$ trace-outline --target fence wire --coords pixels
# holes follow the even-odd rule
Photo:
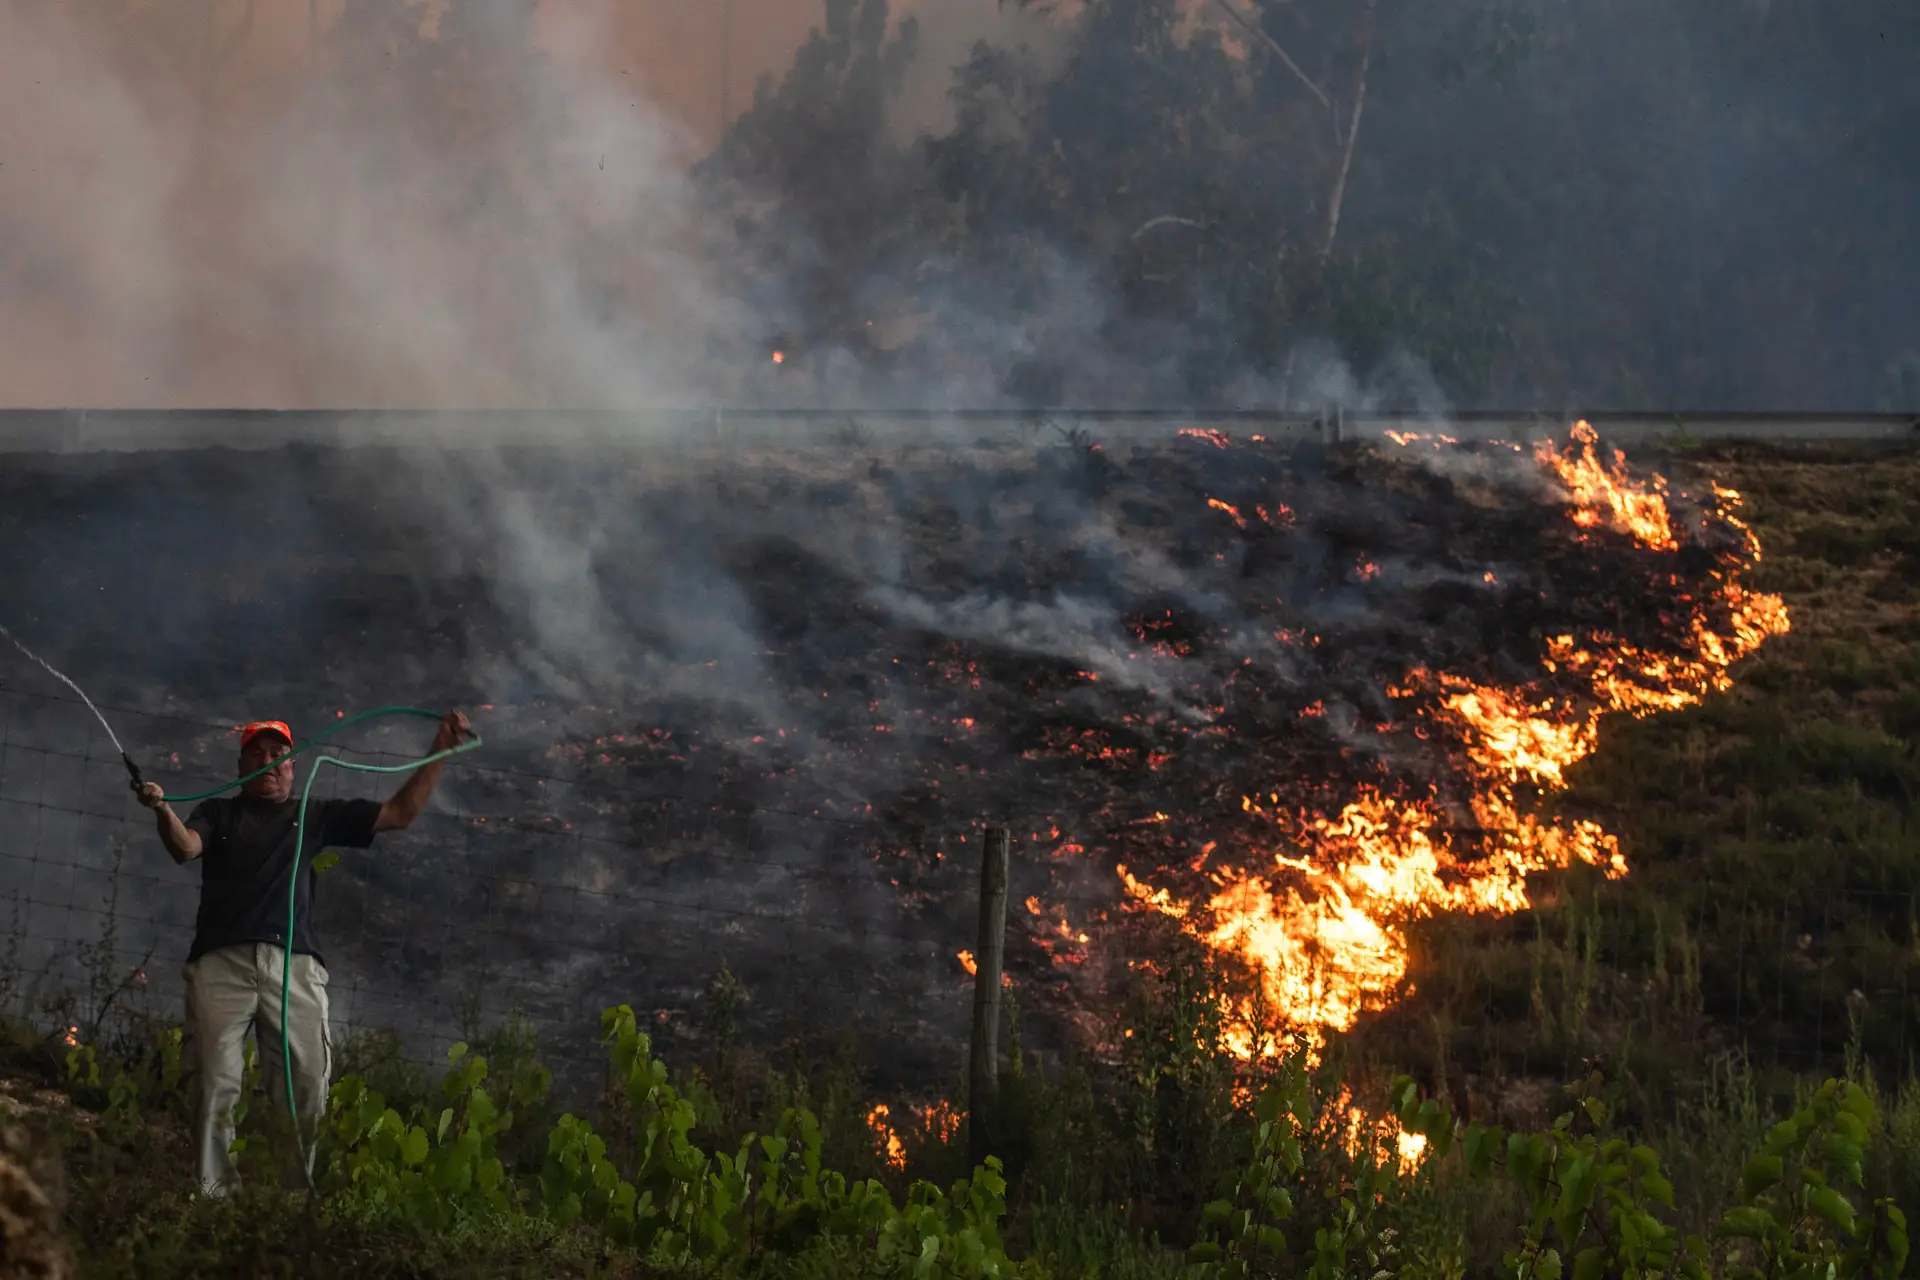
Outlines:
[[[1699,957],[1699,1000],[1702,1009],[1756,1062],[1798,1070],[1828,1069],[1850,1057],[1902,1076],[1913,1072],[1920,1047],[1920,994],[1913,977],[1920,964],[1920,896],[1911,890],[1835,885],[1768,899],[1766,911],[1754,911],[1751,890],[1731,892],[1711,925],[1704,909],[1692,932],[1695,939],[1712,939],[1713,953]]]
[[[519,1017],[562,1082],[589,1088],[599,1077],[598,1013],[627,1002],[645,1017],[664,1055],[683,1060],[709,1045],[707,986],[724,965],[747,995],[735,1013],[741,1037],[764,1045],[856,1031],[880,1084],[950,1085],[962,1063],[973,987],[955,957],[975,944],[980,823],[906,833],[869,818],[747,804],[698,779],[644,780],[611,793],[572,774],[492,763],[484,755],[462,757],[442,784],[434,811],[366,851],[348,851],[320,877],[313,917],[329,969],[335,1043],[379,1036],[388,1053],[432,1070],[453,1041]],[[147,812],[132,801],[119,755],[79,705],[62,696],[0,686],[0,912],[10,913],[0,955],[0,1009],[44,1024],[98,1022],[105,1012],[177,1017],[199,895],[198,868],[171,864]],[[1870,1061],[1905,1070],[1920,1051],[1914,970],[1920,961],[1920,901],[1913,892],[1832,886],[1753,913],[1737,891],[1693,914],[1667,962],[1683,998],[1756,1062],[1802,1070],[1830,1068],[1854,1048]],[[231,775],[231,725],[114,708],[115,726],[170,785],[213,784]],[[1077,893],[1016,856],[1012,901],[1037,891],[1052,909],[1110,907],[1113,886]],[[326,769],[314,789],[319,797],[383,796],[394,780]],[[414,747],[352,752],[383,765],[413,759]],[[191,742],[188,752],[144,749],[165,742]]]
[[[336,1044],[362,1033],[397,1036],[390,1047],[423,1067],[443,1063],[448,1044],[515,1015],[534,1033],[558,1075],[597,1078],[599,1011],[628,1002],[647,1019],[664,1053],[696,1052],[705,1041],[704,989],[724,965],[745,991],[739,1034],[765,1042],[833,1035],[848,1027],[883,1050],[875,1071],[904,1081],[945,1083],[962,1060],[972,988],[955,955],[974,944],[979,827],[917,832],[907,842],[875,821],[741,803],[696,783],[623,789],[614,805],[564,774],[490,766],[466,756],[444,779],[433,811],[364,851],[347,851],[318,877],[314,929],[327,964]],[[0,960],[0,1001],[15,1015],[97,1021],[103,1004],[176,1017],[199,897],[198,868],[174,865],[157,839],[152,816],[133,801],[118,753],[77,706],[57,697],[0,688],[0,912],[11,912]],[[231,775],[231,741],[200,720],[109,712],[129,744],[201,738],[200,759],[134,752],[174,789]],[[314,786],[315,797],[382,797],[398,783],[329,768]],[[414,750],[342,749],[382,765],[406,762]]]

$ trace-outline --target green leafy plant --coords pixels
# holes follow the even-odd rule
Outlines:
[[[771,1135],[748,1134],[735,1153],[708,1153],[693,1140],[697,1108],[675,1088],[628,1005],[603,1014],[602,1036],[632,1134],[617,1152],[589,1122],[571,1114],[561,1115],[549,1132],[544,1165],[530,1186],[517,1183],[499,1156],[497,1144],[514,1119],[489,1090],[487,1060],[459,1043],[450,1050],[441,1110],[410,1121],[355,1075],[341,1079],[331,1096],[329,1182],[363,1210],[427,1231],[444,1231],[461,1222],[535,1215],[560,1231],[583,1224],[658,1265],[762,1273],[778,1259],[803,1255],[827,1242],[854,1248],[884,1271],[972,1280],[1027,1274],[1008,1259],[999,1237],[1007,1187],[996,1159],[946,1190],[927,1182],[916,1183],[898,1208],[882,1183],[850,1180],[822,1167],[820,1124],[805,1108],[787,1108]],[[503,1084],[507,1099],[531,1106],[544,1098],[549,1076],[536,1064],[524,1064]]]
[[[1286,1253],[1285,1225],[1296,1209],[1288,1183],[1300,1170],[1304,1161],[1298,1134],[1312,1122],[1304,1072],[1292,1062],[1258,1099],[1255,1109],[1256,1134],[1253,1156],[1246,1166],[1225,1176],[1218,1197],[1204,1206],[1200,1239],[1191,1248],[1187,1258],[1221,1280],[1243,1280],[1266,1272]]]
[[[1405,1131],[1425,1136],[1436,1159],[1457,1149],[1473,1177],[1502,1176],[1521,1191],[1528,1212],[1518,1242],[1504,1257],[1508,1271],[1520,1280],[1591,1280],[1678,1276],[1699,1280],[1717,1274],[1736,1280],[1893,1280],[1903,1271],[1908,1243],[1904,1215],[1886,1198],[1862,1210],[1834,1181],[1861,1188],[1864,1145],[1876,1119],[1871,1099],[1856,1085],[1829,1080],[1792,1117],[1775,1127],[1743,1175],[1740,1202],[1723,1214],[1714,1243],[1701,1235],[1680,1236],[1659,1214],[1673,1209],[1674,1193],[1654,1150],[1613,1135],[1599,1071],[1592,1069],[1571,1090],[1575,1104],[1544,1133],[1506,1133],[1492,1126],[1459,1126],[1437,1100],[1420,1098],[1412,1080],[1403,1078],[1394,1085],[1395,1111]],[[1714,1244],[1720,1244],[1721,1270],[1714,1270]]]
[[[691,1141],[697,1111],[674,1087],[628,1005],[603,1014],[603,1039],[635,1128],[631,1170],[620,1169],[605,1140],[577,1116],[563,1115],[551,1134],[548,1161],[539,1181],[546,1208],[561,1225],[585,1220],[658,1262],[673,1264],[745,1262],[756,1275],[771,1257],[800,1251],[816,1240],[867,1241],[878,1264],[905,1264],[912,1274],[988,1279],[1017,1273],[998,1240],[998,1224],[1005,1213],[1005,1182],[996,1159],[944,1192],[929,1182],[916,1183],[898,1210],[883,1185],[871,1179],[855,1182],[821,1167],[821,1131],[810,1111],[789,1107],[771,1136],[748,1135],[735,1154],[708,1154]]]
[[[1869,1277],[1873,1280],[1892,1280],[1902,1272],[1909,1251],[1904,1213],[1885,1197],[1862,1207],[1853,1198],[1864,1185],[1862,1164],[1869,1136],[1877,1121],[1876,1110],[1867,1092],[1854,1083],[1829,1080],[1800,1109],[1774,1127],[1742,1173],[1741,1204],[1724,1215],[1719,1233],[1730,1245],[1728,1275],[1735,1280],[1772,1280],[1776,1277]]]
[[[449,1049],[450,1068],[441,1082],[444,1105],[429,1125],[407,1122],[357,1076],[346,1076],[332,1088],[327,1128],[334,1145],[332,1172],[361,1203],[391,1210],[407,1222],[429,1229],[444,1229],[466,1214],[506,1211],[512,1205],[511,1188],[496,1150],[498,1136],[512,1126],[512,1112],[499,1107],[485,1086],[487,1063],[459,1042]]]

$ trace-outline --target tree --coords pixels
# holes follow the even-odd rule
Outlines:
[[[1289,352],[1321,339],[1362,370],[1425,367],[1454,400],[1489,405],[1789,407],[1874,404],[1891,360],[1920,346],[1920,299],[1901,283],[1920,273],[1920,159],[1904,140],[1920,130],[1920,8],[1894,0],[1713,0],[1686,6],[1634,0],[1209,0],[1205,25],[1177,0],[1095,0],[1059,14],[1059,57],[982,44],[953,74],[954,129],[904,146],[885,129],[888,96],[912,53],[909,40],[888,41],[879,0],[833,0],[826,27],[720,151],[731,191],[756,197],[742,224],[784,324],[848,351],[871,298],[902,297],[938,317],[923,353],[935,375],[957,363],[988,370],[997,390],[1019,400],[1193,401],[1285,394]]]
[[[916,26],[909,17],[891,32],[887,0],[826,0],[823,25],[814,31],[783,80],[758,86],[752,106],[732,123],[718,147],[699,169],[707,193],[728,217],[737,284],[766,318],[766,332],[750,336],[750,345],[779,350],[790,367],[802,363],[811,351],[864,347],[871,295],[891,274],[911,270],[914,244],[934,204],[920,200],[915,174],[887,133],[886,108],[915,52]]]

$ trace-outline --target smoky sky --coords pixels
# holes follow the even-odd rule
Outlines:
[[[1902,0],[1761,0],[1675,11],[1647,0],[1452,0],[1419,12],[1383,2],[1362,100],[1349,6],[1320,0],[1238,4],[1300,51],[1339,123],[1365,102],[1340,225],[1349,253],[1328,280],[1299,291],[1312,265],[1272,251],[1258,231],[1278,218],[1325,220],[1324,155],[1302,168],[1265,127],[1314,117],[1309,90],[1207,2],[897,0],[888,24],[915,33],[848,200],[873,207],[839,235],[889,252],[844,255],[831,217],[759,217],[741,206],[805,205],[794,183],[757,187],[723,209],[690,173],[827,19],[826,0],[508,3],[504,0],[115,3],[0,0],[0,404],[28,406],[503,407],[778,404],[1229,403],[1257,407],[1401,384],[1415,401],[1543,408],[1902,408],[1920,401],[1919,179],[1910,148],[1920,27]],[[1044,210],[956,178],[942,191],[924,145],[956,129],[955,69],[985,43],[1023,66],[1027,143],[1006,152],[1065,204]],[[799,280],[808,268],[848,276],[834,324],[922,330],[910,366],[881,378],[856,344],[816,337],[804,376],[769,386],[762,365],[790,333],[829,328]],[[1193,283],[1171,313],[1142,307],[1125,270],[1129,230],[1161,214],[1196,227]],[[1153,19],[1172,40],[1126,49],[1126,23]],[[738,228],[754,217],[778,233],[747,244]],[[1334,315],[1315,310],[1318,284],[1344,299]],[[782,125],[808,135],[805,102]]]
[[[76,5],[4,0],[0,49],[0,402],[16,406],[454,407],[699,402],[725,397],[725,375],[701,368],[707,339],[752,327],[708,275],[727,247],[706,241],[684,171],[716,138],[723,112],[738,116],[761,78],[779,75],[822,14],[816,0],[739,0],[709,4],[441,4],[428,9],[428,48],[460,46],[460,58],[399,60],[409,13],[383,0],[324,0],[316,6],[211,0],[175,5]],[[928,66],[957,60],[974,39],[1032,21],[985,0],[943,0],[927,28]],[[912,85],[898,99],[903,127],[938,126],[943,84]]]

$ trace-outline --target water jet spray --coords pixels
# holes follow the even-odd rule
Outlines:
[[[100,724],[118,752],[130,776],[130,787],[136,794],[142,789],[144,782],[140,769],[123,747],[109,723],[87,695],[73,680],[40,657],[16,637],[4,625],[0,625],[0,638],[4,638],[24,655],[71,689],[79,697]]]

